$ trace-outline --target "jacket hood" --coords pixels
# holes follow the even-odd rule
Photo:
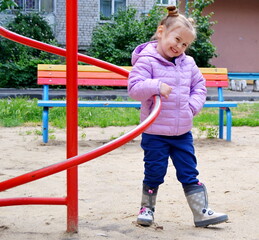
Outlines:
[[[157,45],[157,41],[150,41],[152,42],[147,42],[140,45],[136,47],[132,54],[132,65],[134,65],[140,57],[144,57],[143,56],[156,58],[161,61],[167,64],[171,65],[173,63],[164,58],[158,53],[156,49]],[[186,56],[185,53],[184,53],[177,57],[175,61],[176,65],[183,61]]]

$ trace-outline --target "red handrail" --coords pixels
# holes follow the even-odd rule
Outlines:
[[[66,205],[67,203],[67,198],[65,197],[61,198],[47,197],[37,197],[39,198],[33,197],[21,197],[19,198],[10,198],[0,199],[0,207],[8,206],[25,205]]]

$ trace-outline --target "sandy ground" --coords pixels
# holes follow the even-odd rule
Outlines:
[[[145,240],[149,239],[170,240],[208,240],[221,240],[236,239],[259,240],[259,179],[258,175],[259,167],[259,128],[241,127],[234,127],[232,131],[232,142],[216,139],[206,139],[195,134],[196,153],[199,161],[200,180],[206,184],[208,190],[210,205],[213,210],[227,213],[229,217],[229,222],[206,228],[194,228],[192,216],[180,185],[176,180],[174,168],[170,162],[165,182],[159,189],[154,225],[148,228],[137,226],[135,222],[140,203],[143,172],[142,151],[139,145],[140,141],[139,137],[133,141],[105,155],[79,166],[79,232],[75,234],[66,234],[66,206],[16,206],[0,208],[0,240],[22,239],[31,240],[59,239],[66,240],[98,239],[133,240],[138,239]],[[65,159],[66,153],[65,130],[54,129],[52,133],[54,139],[47,144],[43,144],[41,137],[36,134],[40,127],[20,127],[18,128],[0,128],[0,159],[1,163],[0,176],[0,181],[29,172]],[[66,195],[66,173],[62,172],[57,174],[16,188],[1,192],[1,198],[30,196],[37,197],[61,197]],[[97,128],[79,129],[79,154],[82,154],[103,144],[133,128],[134,127],[110,127],[105,129]]]

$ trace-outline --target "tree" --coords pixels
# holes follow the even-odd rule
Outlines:
[[[48,24],[38,13],[30,13],[24,14],[18,11],[14,19],[7,25],[7,29],[14,32],[19,34],[42,42],[49,43],[54,43],[55,39],[50,26]],[[41,51],[27,46],[22,45],[4,38],[0,37],[0,63],[13,62],[17,62],[21,60],[27,61],[33,57],[40,57]]]
[[[3,10],[9,9],[13,7],[17,7],[17,3],[13,0],[0,0],[0,12],[5,11]]]
[[[139,18],[137,18],[137,10],[133,8],[130,8],[125,11],[120,11],[114,16],[114,20],[98,26],[94,29],[92,37],[92,42],[90,47],[87,52],[92,56],[109,62],[117,65],[124,66],[131,65],[131,54],[135,47],[140,44],[149,41],[155,32],[158,24],[162,17],[166,15],[166,10],[158,6],[154,6],[150,11],[148,15],[143,15]],[[214,0],[194,0],[188,4],[191,11],[190,17],[195,19],[197,27],[197,39],[190,47],[187,53],[194,58],[198,66],[203,67],[207,67],[211,66],[209,62],[211,58],[217,56],[215,53],[216,49],[211,40],[211,36],[214,31],[210,28],[216,23],[210,20],[213,13],[203,16],[202,13],[204,8],[214,2]]]
[[[55,55],[38,50],[9,40],[0,36],[0,87],[13,87],[17,88],[22,87],[36,87],[37,64],[42,63],[60,63],[60,60]],[[7,25],[7,29],[24,36],[43,42],[52,44],[56,44],[56,42],[50,26],[48,24],[38,13],[34,13],[22,14],[21,12],[17,12],[15,18]]]
[[[90,47],[87,52],[90,55],[96,58],[104,60],[117,65],[123,66],[127,66],[131,65],[131,54],[135,47],[141,43],[149,41],[153,35],[156,30],[159,21],[165,13],[160,7],[154,6],[151,10],[148,15],[143,15],[139,18],[137,18],[137,10],[133,8],[129,8],[125,11],[119,11],[114,17],[113,21],[98,26],[94,29],[92,37],[92,42]]]
[[[211,65],[209,62],[211,58],[216,57],[216,48],[213,44],[211,40],[211,37],[214,32],[214,30],[210,28],[217,22],[210,20],[214,13],[212,12],[207,15],[203,16],[202,13],[205,7],[206,7],[214,2],[214,0],[195,0],[191,2],[189,2],[189,9],[191,10],[190,15],[195,21],[197,26],[197,38],[193,44],[189,47],[188,54],[192,56],[193,56],[196,62],[199,67],[210,67]]]

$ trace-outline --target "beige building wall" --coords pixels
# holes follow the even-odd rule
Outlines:
[[[214,15],[212,19],[218,22],[213,28],[215,31],[212,37],[213,44],[217,47],[217,53],[219,57],[212,59],[211,63],[217,67],[227,67],[230,72],[259,72],[259,0],[246,0],[248,1],[240,0],[215,0],[213,4],[209,6],[205,9],[205,13],[214,12]],[[181,8],[184,12],[185,1],[181,0]]]
[[[218,57],[214,59],[210,62],[218,67],[227,67],[230,72],[259,72],[259,0],[223,0],[225,1],[216,0],[210,8],[216,13],[213,18],[219,22],[214,27],[215,33],[212,38],[213,43],[216,44]]]

